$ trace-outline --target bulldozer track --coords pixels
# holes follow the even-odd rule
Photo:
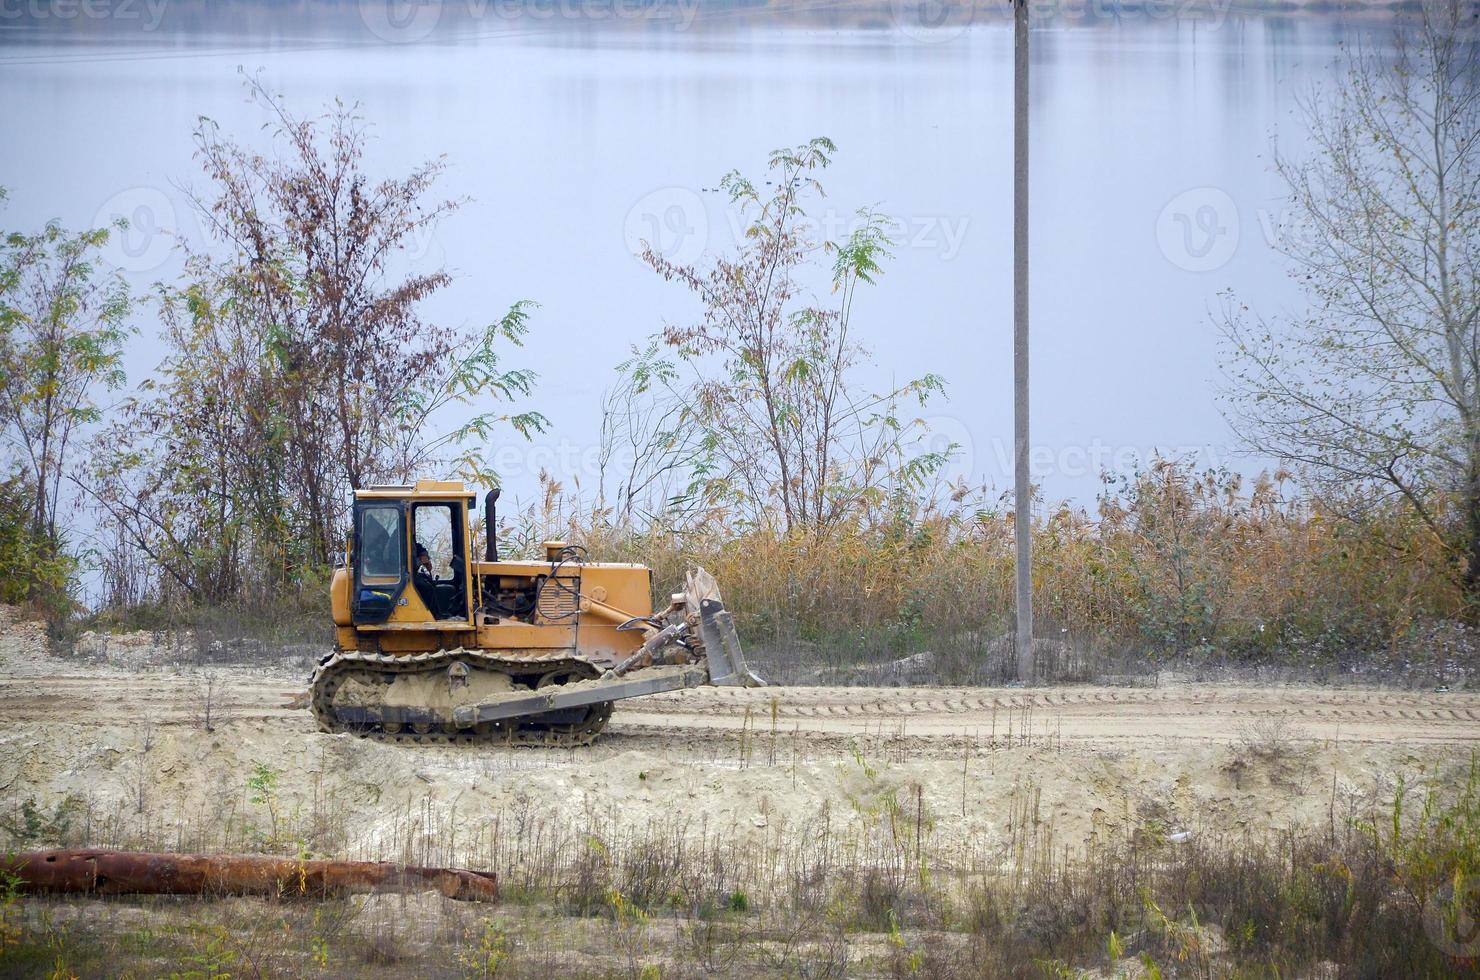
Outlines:
[[[333,697],[343,682],[358,674],[377,677],[399,673],[429,673],[443,670],[456,661],[478,665],[489,670],[512,675],[573,669],[596,676],[595,667],[562,651],[511,658],[479,651],[458,649],[407,655],[395,655],[358,651],[339,651],[328,656],[314,671],[309,683],[310,707],[323,733],[344,732],[368,739],[395,744],[463,744],[486,743],[514,746],[549,747],[577,747],[591,743],[605,726],[612,712],[611,701],[593,706],[585,720],[568,729],[544,726],[536,719],[519,721],[516,725],[488,726],[473,730],[455,730],[446,725],[434,731],[387,731],[380,727],[358,727],[341,722],[333,707]]]

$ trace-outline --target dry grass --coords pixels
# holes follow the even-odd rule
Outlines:
[[[1210,678],[1234,668],[1321,680],[1367,678],[1423,684],[1464,684],[1480,663],[1480,641],[1461,623],[1463,607],[1451,558],[1435,536],[1399,507],[1355,500],[1344,508],[1364,515],[1359,524],[1289,494],[1284,483],[1269,477],[1246,483],[1227,473],[1196,473],[1178,463],[1158,460],[1141,476],[1107,487],[1094,514],[1064,505],[1049,511],[1036,528],[1034,584],[1043,680],[1072,682],[1146,673],[1171,666]],[[581,541],[602,558],[645,562],[653,567],[660,596],[678,587],[685,569],[697,562],[717,575],[755,660],[782,681],[847,682],[849,668],[930,651],[933,664],[916,683],[998,683],[1013,678],[1013,515],[1006,501],[946,494],[933,501],[893,501],[890,508],[820,533],[783,534],[767,527],[735,527],[723,512],[638,526],[611,524],[608,512],[583,506],[551,483],[542,505],[519,514],[505,536],[511,548],[530,547],[546,536]]]
[[[1386,809],[1336,815],[1325,828],[1225,839],[1167,835],[1151,825],[1073,852],[1058,842],[1033,781],[1026,779],[1000,805],[1011,836],[1005,846],[939,837],[922,793],[886,792],[869,802],[824,806],[803,824],[743,845],[730,828],[691,825],[681,817],[625,832],[600,813],[554,814],[519,801],[500,813],[472,814],[432,803],[407,806],[391,832],[374,845],[354,838],[356,802],[332,797],[290,808],[274,803],[271,770],[262,766],[245,789],[204,824],[171,831],[128,809],[98,815],[82,800],[51,813],[20,805],[3,823],[14,847],[70,843],[190,850],[268,849],[474,866],[499,873],[504,901],[494,908],[456,903],[437,896],[355,898],[316,904],[244,899],[124,899],[71,901],[6,896],[0,972],[6,975],[338,976],[349,973],[439,976],[1040,976],[1116,970],[1145,957],[1170,976],[1310,975],[1323,963],[1338,964],[1341,976],[1447,976],[1464,968],[1430,937],[1473,906],[1454,906],[1444,887],[1480,872],[1480,775],[1415,791],[1400,781]],[[1459,902],[1474,902],[1473,889],[1458,889]]]

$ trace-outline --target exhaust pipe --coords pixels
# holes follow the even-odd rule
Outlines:
[[[485,562],[498,562],[498,556],[496,536],[497,530],[496,512],[495,505],[501,493],[500,488],[493,488],[486,494],[486,543]]]

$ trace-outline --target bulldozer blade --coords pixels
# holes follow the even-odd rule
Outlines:
[[[709,675],[703,665],[692,665],[681,668],[650,668],[633,677],[614,680],[590,680],[559,686],[544,693],[500,695],[475,705],[458,706],[453,713],[454,724],[460,729],[468,729],[479,723],[497,721],[528,715],[539,715],[549,712],[700,686],[709,683]]]
[[[24,891],[105,895],[140,894],[261,895],[265,896],[319,898],[351,893],[436,891],[455,900],[490,902],[497,900],[497,879],[493,873],[460,869],[401,866],[392,863],[288,858],[269,856],[196,855],[91,849],[70,849],[24,853],[0,860],[0,868],[18,878]]]
[[[708,663],[709,683],[719,686],[761,687],[766,683],[747,667],[732,616],[718,599],[706,598],[700,602],[700,633]]]
[[[453,711],[453,724],[460,730],[470,729],[479,724],[531,716],[549,717],[551,713],[607,702],[708,685],[758,687],[765,683],[747,667],[732,616],[718,599],[706,598],[700,602],[700,636],[704,644],[705,662],[686,666],[650,667],[622,675],[610,672],[606,677],[563,685],[541,692],[518,692],[494,696],[480,703],[457,706]]]

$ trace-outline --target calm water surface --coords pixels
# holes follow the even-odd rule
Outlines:
[[[186,28],[61,34],[51,23],[0,23],[0,183],[12,190],[2,226],[28,228],[54,217],[73,227],[125,214],[136,228],[111,256],[141,286],[179,271],[166,230],[201,237],[180,185],[202,182],[192,156],[191,129],[203,114],[247,140],[262,140],[263,110],[246,100],[238,67],[261,75],[301,113],[337,97],[360,102],[376,136],[370,165],[391,173],[444,153],[450,165],[441,190],[473,201],[415,244],[406,264],[450,269],[457,283],[427,307],[430,318],[463,325],[485,322],[522,297],[541,303],[527,348],[512,359],[541,373],[536,406],[555,424],[536,446],[498,457],[509,486],[527,498],[539,468],[590,488],[601,392],[632,344],[696,310],[686,293],[649,272],[631,254],[642,237],[683,259],[731,247],[735,220],[714,187],[731,167],[759,174],[770,149],[825,134],[839,145],[822,222],[839,231],[862,204],[895,218],[898,247],[884,279],[860,301],[855,327],[872,350],[876,383],[938,371],[950,382],[950,400],[924,410],[944,437],[963,446],[956,470],[1003,488],[1011,485],[1010,29],[999,23],[925,37],[918,31],[735,24],[672,29],[443,30],[406,43],[382,43],[359,23],[297,23],[287,11],[245,35],[199,18]],[[1262,461],[1230,457],[1233,440],[1216,407],[1217,335],[1208,315],[1226,288],[1272,315],[1301,306],[1273,244],[1285,199],[1267,159],[1272,132],[1297,153],[1304,145],[1293,100],[1332,75],[1340,42],[1381,37],[1382,26],[1314,17],[1194,23],[1127,18],[1117,24],[1046,26],[1034,35],[1033,148],[1034,440],[1046,496],[1092,501],[1101,469],[1153,451],[1202,450],[1206,459],[1253,471]],[[143,376],[161,356],[153,326],[141,318],[142,336],[130,354],[130,376]]]

